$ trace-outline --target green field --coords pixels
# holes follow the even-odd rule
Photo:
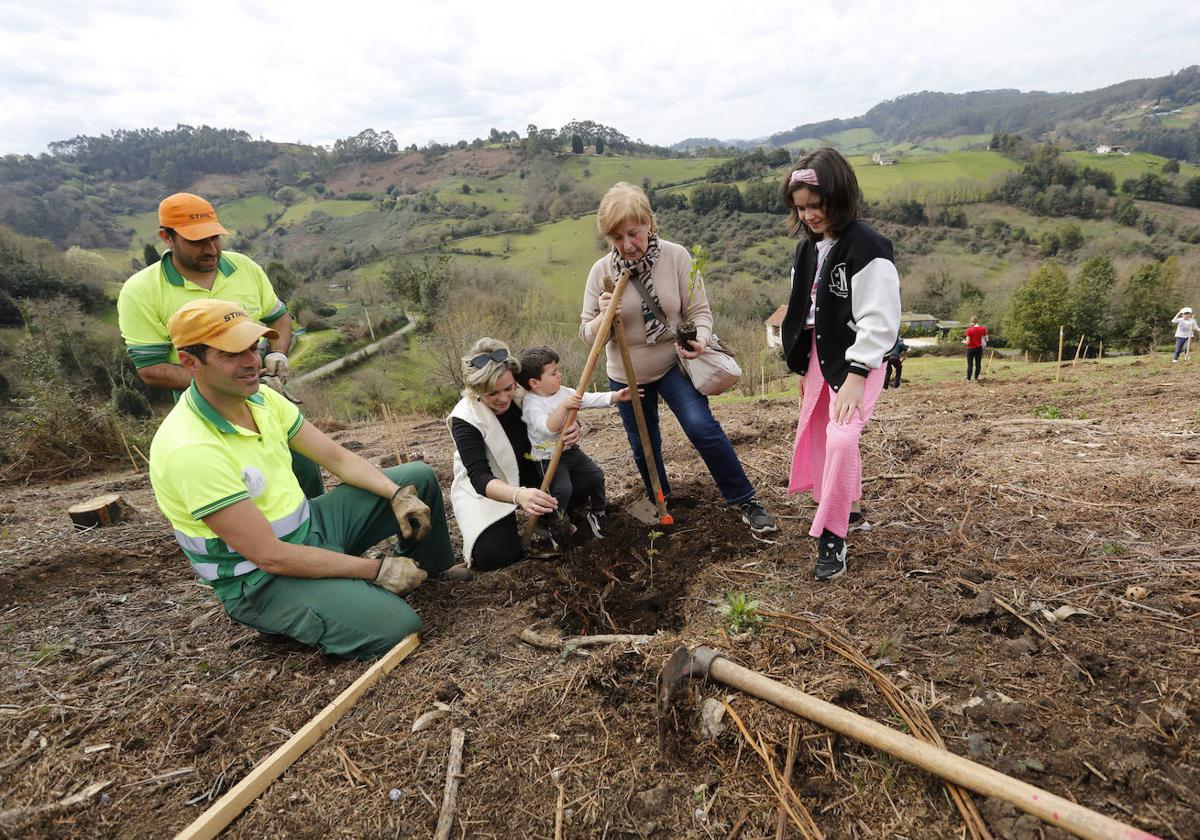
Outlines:
[[[563,171],[576,180],[594,183],[598,195],[620,180],[640,186],[647,177],[652,187],[662,184],[673,184],[693,181],[703,178],[711,168],[723,162],[724,158],[676,159],[644,158],[615,156],[575,156],[563,164]],[[591,175],[584,176],[585,168]]]
[[[878,200],[890,194],[905,193],[922,196],[939,187],[952,185],[964,181],[973,181],[985,184],[1009,172],[1019,171],[1020,167],[1018,163],[996,152],[986,151],[963,151],[934,156],[923,156],[916,159],[902,158],[894,165],[882,166],[872,163],[870,156],[856,156],[850,158],[865,196],[871,200]]]
[[[1134,152],[1128,155],[1120,154],[1099,155],[1085,151],[1066,152],[1064,156],[1082,165],[1112,173],[1116,179],[1118,187],[1125,179],[1138,177],[1147,172],[1161,174],[1161,169],[1167,158],[1140,152]],[[1179,177],[1185,179],[1200,175],[1200,167],[1193,164],[1181,162]]]
[[[577,313],[582,297],[582,292],[589,268],[603,252],[600,247],[594,214],[589,213],[577,219],[569,219],[541,226],[531,234],[501,234],[468,238],[455,243],[456,247],[469,250],[477,247],[501,256],[482,257],[458,255],[454,259],[468,263],[502,267],[545,283],[548,305],[562,313]]]
[[[376,209],[374,201],[358,201],[338,199],[327,199],[318,201],[313,197],[309,197],[289,207],[276,223],[280,225],[292,225],[304,220],[314,212],[319,211],[331,217],[347,217],[356,215]]]
[[[221,224],[232,231],[243,234],[256,230],[261,231],[267,227],[267,214],[277,214],[283,210],[283,205],[264,194],[255,194],[224,203],[216,208]]]

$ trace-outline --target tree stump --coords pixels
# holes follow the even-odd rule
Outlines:
[[[68,508],[68,514],[76,529],[81,530],[110,525],[136,517],[136,510],[125,501],[119,494],[114,493],[96,497]]]

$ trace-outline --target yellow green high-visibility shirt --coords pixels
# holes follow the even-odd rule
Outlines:
[[[273,390],[264,387],[246,400],[259,432],[230,423],[205,400],[194,382],[163,421],[153,439],[150,452],[150,477],[158,506],[171,523],[177,541],[199,576],[221,596],[244,582],[254,583],[266,574],[227,545],[204,523],[204,518],[242,500],[250,499],[268,521],[276,537],[290,543],[303,543],[309,531],[309,505],[293,472],[289,442],[305,422],[297,406]]]
[[[269,324],[286,313],[286,307],[277,297],[263,269],[247,256],[234,252],[223,252],[220,257],[212,289],[205,289],[182,276],[174,266],[169,250],[161,260],[139,271],[126,280],[119,294],[117,307],[120,330],[134,365],[139,368],[162,363],[179,363],[178,354],[170,340],[166,322],[188,301],[207,298],[240,303],[253,320]]]

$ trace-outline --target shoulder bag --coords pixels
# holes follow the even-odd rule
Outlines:
[[[719,395],[735,384],[742,375],[742,371],[732,351],[722,345],[716,334],[711,334],[704,352],[694,359],[679,358],[680,368],[700,393],[709,396]],[[663,323],[675,328],[657,303],[637,277],[631,275],[630,281],[653,314]]]

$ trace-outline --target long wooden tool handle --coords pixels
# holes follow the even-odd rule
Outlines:
[[[711,663],[709,673],[712,678],[815,722],[829,729],[915,765],[941,778],[984,795],[1001,799],[1047,822],[1088,840],[1162,840],[1156,836],[1115,820],[1029,784],[1018,780],[824,701],[719,657]]]
[[[415,633],[404,638],[367,670],[317,715],[188,826],[176,835],[175,840],[192,840],[214,838],[281,774],[311,746],[383,676],[393,669],[419,645],[419,636]]]
[[[614,319],[613,331],[615,332],[626,377],[626,383],[633,393],[632,407],[650,480],[660,524],[674,525],[673,519],[667,511],[656,459],[654,458],[642,403],[630,353],[618,313]],[[604,279],[606,290],[613,291],[611,280],[607,275]]]
[[[584,367],[577,392],[584,392],[591,378],[599,356],[608,338],[621,296],[630,279],[630,272],[627,270],[622,272],[608,306],[605,311],[595,334],[592,347]],[[548,491],[562,455],[563,449],[562,432],[566,431],[574,421],[577,411],[571,410],[566,414],[556,447],[553,453],[540,488],[543,493]],[[533,513],[527,521],[522,536],[523,544],[528,544],[536,526],[538,515]]]

